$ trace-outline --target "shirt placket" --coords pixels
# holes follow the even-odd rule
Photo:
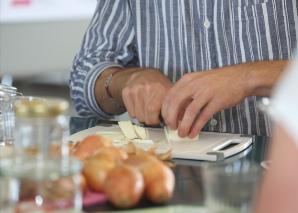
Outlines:
[[[217,59],[216,61],[217,55],[215,49],[215,43],[214,26],[215,28],[214,21],[214,0],[204,0],[205,5],[204,6],[202,25],[203,30],[202,28],[203,33],[206,43],[205,53],[206,55],[206,69],[209,70],[214,68],[218,66],[217,63]],[[218,131],[219,129],[219,121],[220,117],[219,114],[215,114],[208,122],[206,127],[207,127],[209,131]]]

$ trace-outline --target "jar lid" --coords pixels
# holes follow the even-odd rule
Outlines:
[[[12,86],[10,86],[3,84],[0,83],[0,90],[4,90],[17,91],[17,88]]]
[[[68,110],[69,106],[69,104],[67,100],[56,98],[49,98],[45,99],[39,98],[29,98],[23,97],[18,100],[15,101],[14,108],[15,113],[17,117],[28,117],[26,118],[33,117],[55,117],[64,113]]]
[[[22,95],[21,93],[17,92],[17,88],[15,87],[9,86],[4,84],[0,84],[0,98],[3,97],[11,97],[15,96]]]

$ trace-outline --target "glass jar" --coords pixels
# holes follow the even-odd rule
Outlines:
[[[13,138],[14,120],[13,105],[14,99],[18,96],[22,93],[18,93],[16,88],[1,84],[0,85],[0,145],[4,146],[4,145],[8,144],[12,144]]]
[[[68,102],[62,99],[55,99],[27,98],[23,97],[16,100],[14,105],[15,117],[15,129],[14,134],[15,140],[14,144],[16,152],[20,155],[37,154],[34,156],[43,158],[48,157],[48,155],[56,154],[56,156],[68,156],[68,147],[67,143],[64,143],[64,137],[68,128],[67,121],[64,114],[68,108]]]
[[[15,202],[15,196],[11,196],[7,199],[12,202],[5,202],[11,205],[5,209],[13,208],[15,212],[57,212],[61,211],[80,212],[82,204],[82,198],[80,186],[80,173],[82,166],[79,161],[69,156],[68,144],[64,139],[68,124],[64,114],[68,108],[68,102],[61,99],[47,99],[22,97],[15,100],[14,107],[15,116],[14,147],[14,156],[1,161],[6,162],[2,167],[2,179],[7,181],[7,176],[12,183],[17,182],[17,189],[14,189],[14,195],[17,194],[17,202]]]

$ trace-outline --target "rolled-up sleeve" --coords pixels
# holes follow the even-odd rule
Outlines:
[[[126,0],[99,0],[97,6],[96,10],[89,26],[85,34],[80,50],[74,60],[70,78],[70,85],[71,97],[75,107],[79,115],[86,117],[96,116],[102,119],[107,119],[112,117],[112,116],[104,112],[98,105],[95,98],[95,83],[100,74],[106,69],[110,67],[123,67],[130,66],[131,63],[137,64],[137,58],[134,49],[135,49],[134,44],[135,35],[131,18],[131,13],[129,5]]]

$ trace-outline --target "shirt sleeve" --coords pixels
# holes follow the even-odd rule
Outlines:
[[[298,54],[289,68],[289,69],[282,78],[279,84],[276,88],[274,94],[272,104],[272,115],[274,120],[278,123],[283,126],[296,142],[298,146],[298,82]]]
[[[100,74],[106,69],[110,67],[122,67],[129,66],[133,63],[138,63],[134,49],[134,43],[135,35],[131,18],[131,11],[128,2],[125,0],[99,0],[94,14],[90,24],[84,36],[80,51],[79,51],[74,60],[70,80],[70,91],[72,100],[79,115],[86,117],[92,117],[96,116],[102,119],[110,119],[112,116],[104,112],[98,105],[95,98],[95,83]]]

